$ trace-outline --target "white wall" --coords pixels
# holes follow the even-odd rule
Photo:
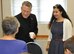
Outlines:
[[[68,8],[67,9],[68,11],[67,12],[69,16],[73,23],[73,36],[74,34],[74,0],[68,0],[67,5]]]
[[[1,0],[0,1],[0,20],[1,18]]]
[[[1,11],[2,13],[1,9],[2,11],[1,6],[1,0],[0,1],[0,37],[2,37],[2,31],[1,26],[2,18],[2,14]]]
[[[11,16],[11,0],[2,0],[3,12],[3,18],[5,18],[7,16]]]

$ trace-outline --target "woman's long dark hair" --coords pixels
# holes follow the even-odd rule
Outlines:
[[[64,9],[60,4],[55,4],[57,5],[53,6],[53,9],[57,8],[57,10],[58,8],[61,13],[62,11],[62,17],[65,18],[67,18],[72,24],[72,22]],[[52,16],[51,19],[49,23],[49,29],[51,26],[53,21],[56,20],[56,19],[53,14],[52,12]]]

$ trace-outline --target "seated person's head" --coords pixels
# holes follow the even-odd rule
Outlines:
[[[5,17],[7,18],[3,19],[2,24],[3,33],[6,35],[13,35],[17,33],[18,31],[18,29],[20,25],[18,21],[15,17]]]
[[[74,54],[74,37],[72,37],[66,41],[64,46],[65,50],[65,54]]]

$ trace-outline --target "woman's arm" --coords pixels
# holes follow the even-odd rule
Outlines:
[[[72,37],[72,26],[71,22],[67,19],[64,20],[63,29],[63,41],[67,40],[68,38]]]

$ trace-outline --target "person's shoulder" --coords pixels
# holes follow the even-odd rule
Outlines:
[[[32,20],[36,20],[36,15],[31,13],[30,16],[30,17]]]
[[[22,44],[26,44],[26,42],[22,40],[17,40],[17,42]]]
[[[30,15],[32,16],[36,16],[36,15],[31,13]]]
[[[64,19],[65,21],[69,21],[69,19],[65,18]]]
[[[71,23],[69,19],[65,18],[64,17],[64,22]]]

